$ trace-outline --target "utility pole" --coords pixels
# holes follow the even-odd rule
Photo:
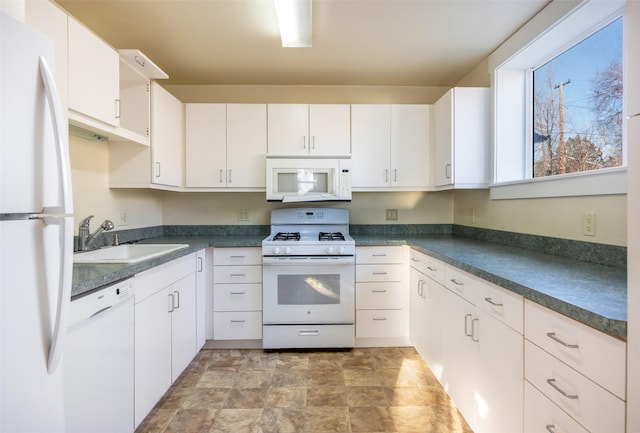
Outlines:
[[[558,165],[558,170],[559,174],[564,174],[566,171],[565,163],[566,159],[566,153],[564,135],[564,112],[563,91],[563,87],[571,83],[570,79],[563,83],[562,82],[555,86],[554,85],[554,89],[559,89],[559,134],[558,157],[559,160]]]

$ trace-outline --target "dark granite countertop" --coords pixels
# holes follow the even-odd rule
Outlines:
[[[595,264],[529,251],[525,249],[452,235],[353,235],[357,246],[394,245],[408,245],[426,254],[521,295],[526,298],[546,306],[551,309],[616,337],[626,338],[627,298],[626,269]],[[163,236],[146,239],[144,243],[187,243],[190,247],[158,258],[132,265],[118,264],[74,265],[72,296],[78,296],[110,283],[121,280],[163,263],[207,247],[260,247],[264,235],[208,236]]]

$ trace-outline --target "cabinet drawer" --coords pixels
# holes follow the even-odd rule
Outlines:
[[[214,311],[262,311],[262,284],[215,284],[213,300],[214,304]]]
[[[507,290],[476,278],[473,278],[472,283],[475,297],[478,303],[478,307],[522,335],[524,326],[524,301],[523,297]]]
[[[445,264],[445,286],[450,290],[475,305],[477,296],[473,289],[473,277],[467,273],[454,267]]]
[[[529,382],[525,381],[524,388],[524,402],[525,406],[524,413],[524,433],[538,433],[548,431],[567,433],[589,433],[566,413],[530,384]]]
[[[356,283],[356,309],[402,309],[404,304],[402,282],[383,283],[377,282],[371,282],[367,283]]]
[[[356,310],[356,337],[361,338],[375,338],[400,337],[404,335],[404,310]]]
[[[149,269],[135,275],[135,302],[138,303],[146,298],[180,280],[196,270],[196,254],[193,253]]]
[[[356,264],[396,263],[401,264],[403,263],[403,252],[402,247],[396,246],[391,247],[356,247]]]
[[[214,266],[214,284],[231,284],[254,283],[262,283],[262,266],[252,265],[246,266]]]
[[[412,249],[410,253],[410,265],[425,275],[444,286],[445,284],[445,274],[444,270],[445,266],[444,263],[418,251]]]
[[[623,433],[625,429],[625,403],[620,399],[573,369],[552,356],[529,341],[525,341],[525,378],[533,385],[588,430],[594,432]]]
[[[373,264],[371,265],[356,265],[356,282],[372,282],[403,281],[403,265],[399,264],[381,264],[377,265]]]
[[[262,339],[262,316],[261,312],[216,312],[214,315],[214,340],[235,340],[258,339]]]
[[[626,368],[626,343],[535,303],[527,300],[525,304],[525,337],[554,356],[583,374],[610,391],[622,399],[626,398],[625,374]]]
[[[214,248],[214,266],[225,265],[262,265],[262,257],[261,248]]]

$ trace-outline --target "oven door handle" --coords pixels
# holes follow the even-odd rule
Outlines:
[[[281,266],[310,265],[354,265],[354,256],[334,257],[315,256],[309,257],[274,257],[264,256],[262,260],[263,265],[277,265]]]

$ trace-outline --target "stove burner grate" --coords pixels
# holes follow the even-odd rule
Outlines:
[[[344,235],[340,232],[320,232],[318,238],[319,241],[344,241],[345,239]]]
[[[279,232],[273,237],[272,241],[299,241],[300,239],[300,233],[298,232]]]

